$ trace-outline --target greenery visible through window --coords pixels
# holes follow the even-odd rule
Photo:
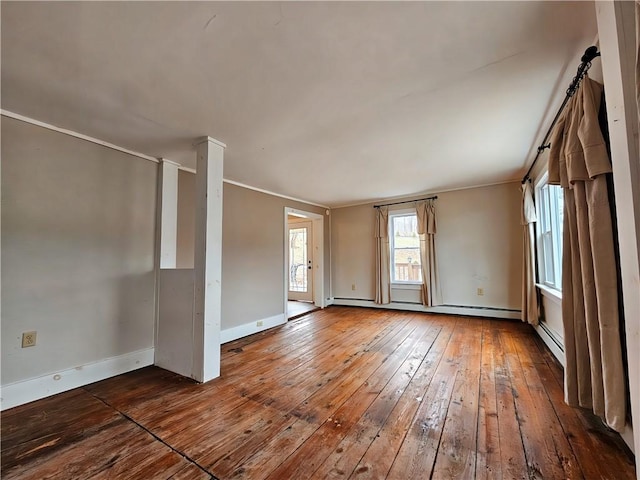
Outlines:
[[[537,226],[538,263],[539,283],[543,284],[558,290],[562,290],[562,243],[564,211],[564,200],[562,188],[556,185],[548,185],[546,175],[536,188],[536,200],[538,217]]]
[[[417,215],[414,213],[397,213],[389,215],[389,229],[391,264],[391,283],[421,283],[421,267],[419,238],[417,232]]]

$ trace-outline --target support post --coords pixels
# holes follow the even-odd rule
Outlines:
[[[194,281],[195,285],[194,300],[193,347],[192,378],[200,382],[206,382],[220,375],[221,290],[222,226],[223,176],[223,157],[225,145],[209,137],[204,137],[197,145],[196,194],[196,208]]]

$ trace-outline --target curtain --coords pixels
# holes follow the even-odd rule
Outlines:
[[[421,293],[423,305],[428,306],[434,306],[442,304],[438,273],[437,268],[435,243],[436,225],[435,204],[433,199],[428,200],[416,203],[417,219],[417,231],[419,235],[422,277]]]
[[[376,251],[376,291],[375,304],[386,304],[390,303],[390,258],[389,247],[388,224],[388,207],[382,206],[374,209],[376,214],[375,229]]]
[[[565,335],[565,400],[569,405],[590,408],[612,428],[620,432],[625,425],[626,392],[619,323],[617,272],[612,221],[606,175],[612,171],[606,147],[598,122],[598,115],[604,86],[585,76],[580,87],[564,110],[552,134],[549,162],[549,183],[560,184],[564,192],[563,258],[562,269],[562,311]]]
[[[526,181],[522,186],[522,199],[521,224],[523,227],[523,266],[522,289],[522,300],[521,315],[522,321],[537,325],[539,321],[539,306],[536,286],[535,265],[535,239],[534,224],[537,220],[537,215],[530,182]]]

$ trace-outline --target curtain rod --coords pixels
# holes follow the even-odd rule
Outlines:
[[[435,196],[431,196],[429,197],[421,198],[413,200],[402,201],[398,202],[375,205],[374,204],[373,208],[378,208],[384,206],[398,205],[399,204],[411,203],[432,199],[436,199],[439,197]]]
[[[591,46],[586,49],[584,54],[581,58],[581,63],[578,67],[577,72],[566,92],[565,97],[549,128],[546,133],[541,144],[537,149],[537,153],[531,165],[522,180],[523,185],[530,177],[531,172],[535,166],[536,162],[544,150],[551,147],[551,144],[545,144],[549,138],[552,131],[561,114],[569,100],[577,90],[581,81],[591,66],[591,61],[595,58],[601,55],[596,46]]]

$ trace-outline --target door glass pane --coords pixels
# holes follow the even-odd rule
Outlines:
[[[307,228],[291,228],[289,231],[289,290],[293,292],[307,292],[307,260]]]

